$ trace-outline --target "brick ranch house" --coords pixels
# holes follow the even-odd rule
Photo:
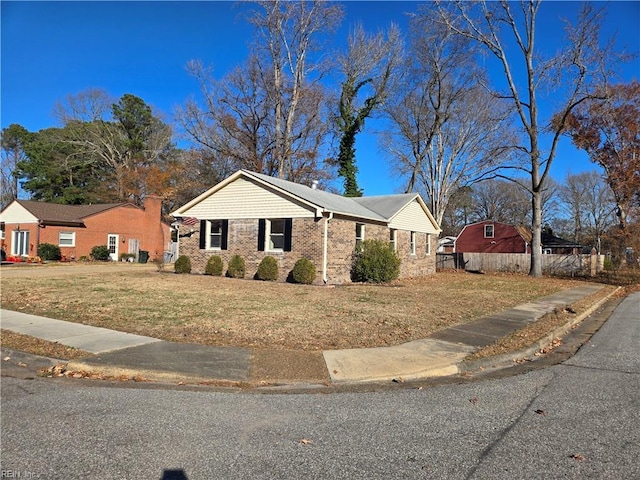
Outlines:
[[[526,227],[488,220],[466,225],[455,240],[454,252],[459,253],[520,253],[531,254],[532,231]],[[550,254],[579,254],[582,248],[579,244],[557,237],[544,231],[541,237],[543,253]]]
[[[157,196],[146,196],[144,208],[128,203],[83,205],[66,205],[24,200],[15,200],[0,213],[0,221],[2,225],[2,247],[8,256],[36,257],[39,244],[47,243],[59,246],[62,256],[68,260],[74,260],[89,256],[94,246],[108,245],[111,260],[118,261],[123,253],[134,254],[137,261],[139,251],[148,251],[150,260],[161,259],[170,242],[170,226],[161,220],[161,198]]]
[[[296,261],[303,257],[313,261],[318,273],[316,283],[340,284],[349,282],[353,256],[357,243],[367,239],[378,239],[392,243],[401,258],[401,277],[413,277],[435,273],[436,266],[435,255],[440,228],[418,193],[354,198],[348,198],[303,185],[244,170],[240,170],[171,214],[179,220],[179,254],[190,256],[193,273],[204,273],[207,261],[213,255],[221,256],[226,267],[232,255],[239,254],[245,261],[248,275],[253,277],[263,257],[272,256],[278,260],[280,281],[285,281]]]

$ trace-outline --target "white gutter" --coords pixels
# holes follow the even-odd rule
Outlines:
[[[328,217],[325,217],[324,227],[323,250],[323,281],[326,285],[328,281],[328,274],[327,270],[328,266],[328,225],[329,221],[333,218],[333,212],[329,212]]]

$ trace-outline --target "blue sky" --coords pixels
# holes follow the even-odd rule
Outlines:
[[[57,125],[51,113],[54,104],[66,96],[92,88],[101,88],[118,98],[125,93],[137,95],[164,115],[165,120],[170,122],[173,109],[198,92],[198,83],[186,73],[185,64],[193,58],[214,66],[215,76],[221,76],[247,57],[251,28],[240,18],[247,5],[229,2],[24,2],[1,0],[1,128],[17,122],[32,132]],[[403,28],[407,22],[405,12],[417,11],[419,2],[352,1],[343,3],[347,14],[342,27],[333,38],[335,47],[343,45],[350,25],[360,21],[370,31],[385,27],[393,20]],[[366,132],[358,137],[357,156],[360,171],[358,180],[366,195],[391,193],[401,188],[400,183],[391,175],[382,156],[378,151],[375,130],[383,127],[378,122],[370,122]],[[618,45],[636,53],[639,49],[640,1],[596,3],[607,7],[608,15],[604,33],[618,32]],[[560,17],[570,18],[579,6],[577,2],[549,2],[543,4],[545,30],[537,35],[551,49],[559,35]],[[558,153],[552,173],[556,180],[562,181],[568,172],[574,173],[595,168],[586,156],[571,147],[569,140],[565,138]],[[623,81],[639,79],[640,68],[637,60],[623,69]]]

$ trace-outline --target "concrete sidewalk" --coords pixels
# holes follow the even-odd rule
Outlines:
[[[68,363],[68,370],[100,371],[107,375],[135,374],[154,381],[212,382],[231,383],[246,382],[251,379],[251,371],[256,368],[253,352],[247,348],[220,347],[169,342],[142,336],[4,310],[0,310],[0,324],[1,328],[85,350],[97,355]],[[602,285],[586,284],[501,312],[480,318],[470,323],[440,331],[430,337],[391,347],[334,350],[321,352],[331,382],[335,384],[390,381],[396,379],[411,380],[459,374],[463,359],[471,353],[557,309],[561,309],[603,288]],[[605,299],[594,305],[579,318],[574,318],[573,323],[578,322],[604,303]],[[279,379],[277,383],[295,382],[292,377]]]

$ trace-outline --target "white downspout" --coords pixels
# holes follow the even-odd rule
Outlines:
[[[328,271],[327,273],[328,265],[328,225],[329,221],[333,218],[333,212],[329,212],[329,216],[325,218],[324,227],[323,250],[323,281],[326,285],[328,281]]]

